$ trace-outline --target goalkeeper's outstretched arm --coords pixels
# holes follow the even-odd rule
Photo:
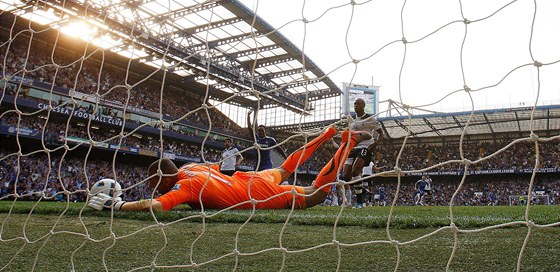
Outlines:
[[[135,201],[128,202],[122,201],[121,197],[113,197],[103,193],[99,193],[91,198],[88,203],[88,207],[98,210],[109,209],[128,211],[146,211],[151,209],[154,211],[163,211],[163,207],[162,203],[154,199],[150,199]]]
[[[152,209],[154,211],[163,211],[163,207],[162,203],[154,199],[145,199],[147,200],[134,201],[130,202],[126,202],[122,205],[121,210],[130,211],[144,211]]]
[[[88,202],[88,207],[98,210],[109,209],[129,211],[147,211],[151,210],[156,211],[163,211],[164,209],[162,202],[154,199],[148,199],[136,201],[124,202],[120,197],[116,197],[103,193],[96,193]],[[150,177],[147,187],[150,188],[155,188],[160,194],[165,194],[171,190],[178,181],[178,169],[170,159],[160,159],[160,160],[153,162],[148,169],[148,173]],[[159,175],[155,175],[160,169],[164,176],[160,178]]]

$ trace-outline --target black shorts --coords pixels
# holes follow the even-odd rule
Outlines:
[[[235,173],[235,170],[220,170],[221,173],[226,175],[231,176]]]
[[[352,149],[349,155],[350,158],[355,158],[353,159],[359,158],[361,158],[365,161],[364,166],[366,166],[370,164],[372,157],[372,152],[371,152],[366,148],[356,148]]]

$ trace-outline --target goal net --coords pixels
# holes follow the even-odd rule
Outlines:
[[[560,60],[559,3],[552,1],[358,1],[258,1],[100,0],[30,1],[0,0],[0,89],[0,234],[1,270],[144,271],[199,269],[206,271],[417,270],[508,270],[531,270],[542,260],[549,260],[551,271],[560,269],[547,256],[557,256],[558,247],[548,238],[558,236],[559,217],[534,217],[535,204],[559,204],[559,109],[553,105],[558,96]],[[162,196],[149,187],[148,166],[161,158],[171,159],[178,166],[190,163],[224,164],[237,154],[224,155],[224,140],[230,140],[244,158],[235,170],[249,173],[260,166],[266,151],[271,151],[278,167],[284,158],[280,150],[290,154],[311,141],[329,126],[339,129],[335,141],[341,143],[341,133],[356,121],[341,109],[351,109],[354,101],[344,102],[338,86],[343,83],[379,86],[381,103],[371,118],[403,117],[381,122],[385,140],[371,155],[376,167],[371,176],[344,181],[338,176],[320,188],[333,188],[320,207],[299,211],[296,200],[311,194],[295,186],[310,187],[337,150],[330,142],[325,143],[282,184],[293,189],[262,200],[247,190],[249,200],[241,206],[216,209],[200,194],[192,195],[194,206],[181,205],[171,211],[125,212],[110,208],[99,212],[88,207],[94,182],[106,178],[117,180],[122,187],[122,200],[128,203]],[[500,217],[487,210],[462,210],[461,206],[487,206],[490,201],[499,205],[522,205],[524,209]],[[373,206],[358,210],[341,204],[356,202],[358,196],[346,194],[354,184],[371,196],[362,200]],[[425,207],[413,207],[418,190],[417,180],[428,173],[435,181],[419,200]],[[279,211],[257,209],[259,203],[287,197],[289,205]],[[261,124],[278,142],[271,145],[256,143]],[[493,268],[487,258],[504,249],[514,252]],[[469,253],[484,247],[483,266],[477,268]],[[494,235],[503,240],[517,236],[515,243],[503,242],[492,249],[487,238]],[[547,191],[523,202],[522,192]],[[505,109],[500,116],[491,115],[496,108]],[[434,206],[444,206],[438,215]],[[414,125],[417,119],[426,130]]]

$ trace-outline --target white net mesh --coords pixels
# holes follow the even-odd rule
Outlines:
[[[0,175],[2,216],[0,246],[2,270],[132,270],[196,268],[206,270],[472,270],[560,270],[554,259],[560,245],[554,242],[560,223],[557,212],[532,213],[537,204],[556,204],[560,201],[558,111],[547,111],[548,116],[538,117],[537,107],[557,98],[559,63],[558,3],[551,1],[473,2],[451,1],[381,3],[377,1],[272,3],[257,0],[250,8],[257,14],[248,20],[221,5],[239,5],[234,1],[193,2],[189,5],[174,1],[0,1],[2,28],[0,44],[2,71]],[[158,197],[158,192],[147,189],[147,167],[159,157],[173,159],[178,164],[190,162],[224,162],[222,140],[230,136],[245,158],[236,170],[247,171],[260,164],[259,148],[247,134],[245,98],[253,101],[258,123],[272,126],[294,124],[298,132],[277,142],[289,154],[309,141],[340,114],[340,97],[311,98],[329,85],[323,79],[360,84],[373,76],[389,95],[397,111],[408,117],[400,123],[406,134],[378,147],[373,156],[379,168],[368,188],[371,197],[364,202],[388,208],[353,210],[343,206],[297,210],[295,204],[282,211],[180,208],[168,213],[95,212],[87,207],[90,185],[106,177],[121,183],[125,202]],[[414,112],[435,111],[462,106],[471,112],[465,124],[458,123],[456,141],[445,142],[445,134],[433,145],[423,144],[410,128]],[[477,126],[489,125],[472,121],[474,110],[509,102],[511,108],[512,102],[528,101],[527,128],[510,131],[509,139],[476,134]],[[336,151],[327,143],[286,182],[291,185],[308,186]],[[445,208],[435,215],[420,207],[399,209],[414,204],[415,182],[424,173],[435,173],[432,194],[427,194],[420,203]],[[278,33],[296,33],[288,37],[301,49],[301,59],[285,52],[266,57],[246,45],[276,50]],[[228,69],[226,56],[217,56],[220,51],[247,57],[236,70],[236,82],[212,69]],[[522,209],[495,214],[495,210],[464,210],[457,207],[507,205],[516,201]],[[299,127],[300,123],[333,120],[312,130]],[[258,15],[277,26],[265,33]],[[274,87],[266,89],[265,73],[275,74]],[[507,251],[496,267],[490,264],[493,256]],[[534,119],[550,120],[545,128],[536,127]],[[187,69],[192,60],[207,67]],[[327,205],[345,196],[329,195]],[[538,203],[530,200],[527,192],[536,192]],[[250,36],[242,26],[231,25],[243,21],[248,25]],[[472,251],[481,249],[483,255],[472,259]],[[315,61],[326,73],[314,71]],[[297,11],[293,16],[281,5]],[[382,109],[380,116],[395,109]],[[351,182],[357,184],[368,178],[364,177]],[[472,170],[481,175],[471,179]],[[249,207],[262,201],[248,201]]]

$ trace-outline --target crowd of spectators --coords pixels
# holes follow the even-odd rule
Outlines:
[[[7,62],[2,72],[8,75],[21,77],[32,80],[47,83],[54,86],[68,89],[70,94],[74,91],[89,95],[95,95],[119,105],[126,105],[156,113],[162,112],[166,116],[176,119],[190,113],[187,120],[191,122],[208,126],[211,122],[213,127],[231,133],[240,135],[246,133],[237,124],[207,102],[208,107],[208,115],[202,107],[204,95],[197,95],[181,86],[172,85],[169,81],[162,85],[163,77],[158,78],[154,75],[148,78],[136,73],[124,63],[119,67],[105,61],[104,53],[99,50],[86,53],[72,51],[60,45],[54,46],[37,39],[33,40],[29,48],[29,38],[23,36],[17,38],[11,42],[9,47],[5,46],[0,49],[0,60]],[[145,64],[136,64],[141,65],[146,69],[150,69]]]
[[[530,170],[535,167],[535,145],[533,141],[520,142],[513,145],[501,152],[497,152],[507,145],[508,141],[498,141],[494,142],[472,142],[463,144],[464,157],[475,163],[468,167],[472,171],[495,170]],[[425,144],[419,145],[409,144],[405,146],[399,160],[399,168],[405,171],[411,171],[425,169],[426,172],[439,172],[460,171],[464,170],[464,164],[456,161],[461,161],[459,149],[459,143],[450,143],[441,145],[429,145]],[[539,161],[538,168],[560,168],[560,152],[558,148],[560,140],[539,142]],[[396,160],[402,145],[393,145],[385,144],[377,147],[373,159],[377,167],[385,167],[390,170],[397,166]],[[334,149],[330,144],[326,144],[326,148],[320,149],[315,159],[303,165],[304,169],[319,171],[332,156]],[[302,142],[288,141],[281,146],[286,149],[286,153],[292,152],[301,146]]]
[[[135,133],[128,131],[123,132],[124,135],[129,135],[119,139],[120,128],[101,128],[97,127],[88,129],[84,124],[72,123],[68,125],[64,119],[51,118],[45,127],[45,135],[55,134],[54,140],[53,144],[64,144],[66,138],[80,139],[85,140],[89,139],[88,133],[95,142],[103,142],[109,145],[114,144],[120,144],[121,147],[130,147],[157,152],[161,150],[159,136]],[[184,141],[168,139],[164,139],[163,146],[163,152],[194,158],[200,158],[204,157],[204,160],[211,162],[219,162],[221,159],[221,150],[217,148],[205,147],[203,152],[200,145]],[[19,122],[19,127],[39,130],[43,132],[44,121],[36,115],[22,115]],[[7,125],[17,125],[18,119],[18,114],[4,114],[0,120],[0,124]],[[256,164],[256,160],[246,155],[247,159],[242,162],[243,169],[251,169]]]
[[[531,169],[536,165],[535,150],[535,145],[533,141],[520,142],[513,145],[499,153],[498,151],[510,143],[506,141],[497,141],[493,142],[475,142],[463,143],[462,147],[465,158],[477,163],[470,166],[469,170],[516,170]],[[449,162],[454,160],[460,161],[459,143],[449,143],[441,145],[406,145],[400,158],[398,166],[403,170],[413,170],[424,169],[432,167],[429,171],[460,171],[464,169],[464,164],[457,162]],[[560,168],[560,152],[557,147],[560,143],[559,139],[554,141],[539,142],[539,168]],[[388,166],[391,168],[396,166],[396,159],[401,146],[398,145],[381,145],[376,152],[376,161],[379,166]],[[438,165],[442,163],[446,164]]]
[[[142,180],[146,178],[146,168],[136,164],[126,163],[116,163],[114,169],[112,161],[90,158],[84,168],[84,157],[49,155],[42,153],[19,157],[2,148],[0,152],[0,179],[1,183],[0,194],[1,199],[17,197],[21,199],[35,200],[41,197],[51,200],[76,202],[85,200],[87,196],[87,184],[92,185],[95,181],[105,178],[116,178],[124,188],[124,198],[129,200],[147,198],[151,192],[147,190]]]
[[[527,196],[529,188],[530,176],[492,175],[486,175],[484,176],[469,176],[463,185],[458,189],[461,176],[457,176],[454,178],[438,178],[438,176],[430,176],[433,180],[431,195],[425,195],[425,205],[444,206],[451,204],[460,206],[507,205],[515,205],[520,204],[519,197]],[[539,195],[548,196],[549,203],[545,203],[547,198],[533,198],[533,204],[560,204],[560,178],[548,176],[537,178],[533,185],[533,189],[530,195]],[[387,198],[387,203],[392,203],[396,192],[396,179],[386,178],[376,178],[369,190],[372,196],[378,192],[380,187],[384,187]],[[415,180],[410,178],[401,184],[397,204],[400,206],[415,205],[414,197],[417,191],[414,186]],[[456,192],[456,195],[452,202],[452,197]],[[377,202],[372,204],[379,205]]]

